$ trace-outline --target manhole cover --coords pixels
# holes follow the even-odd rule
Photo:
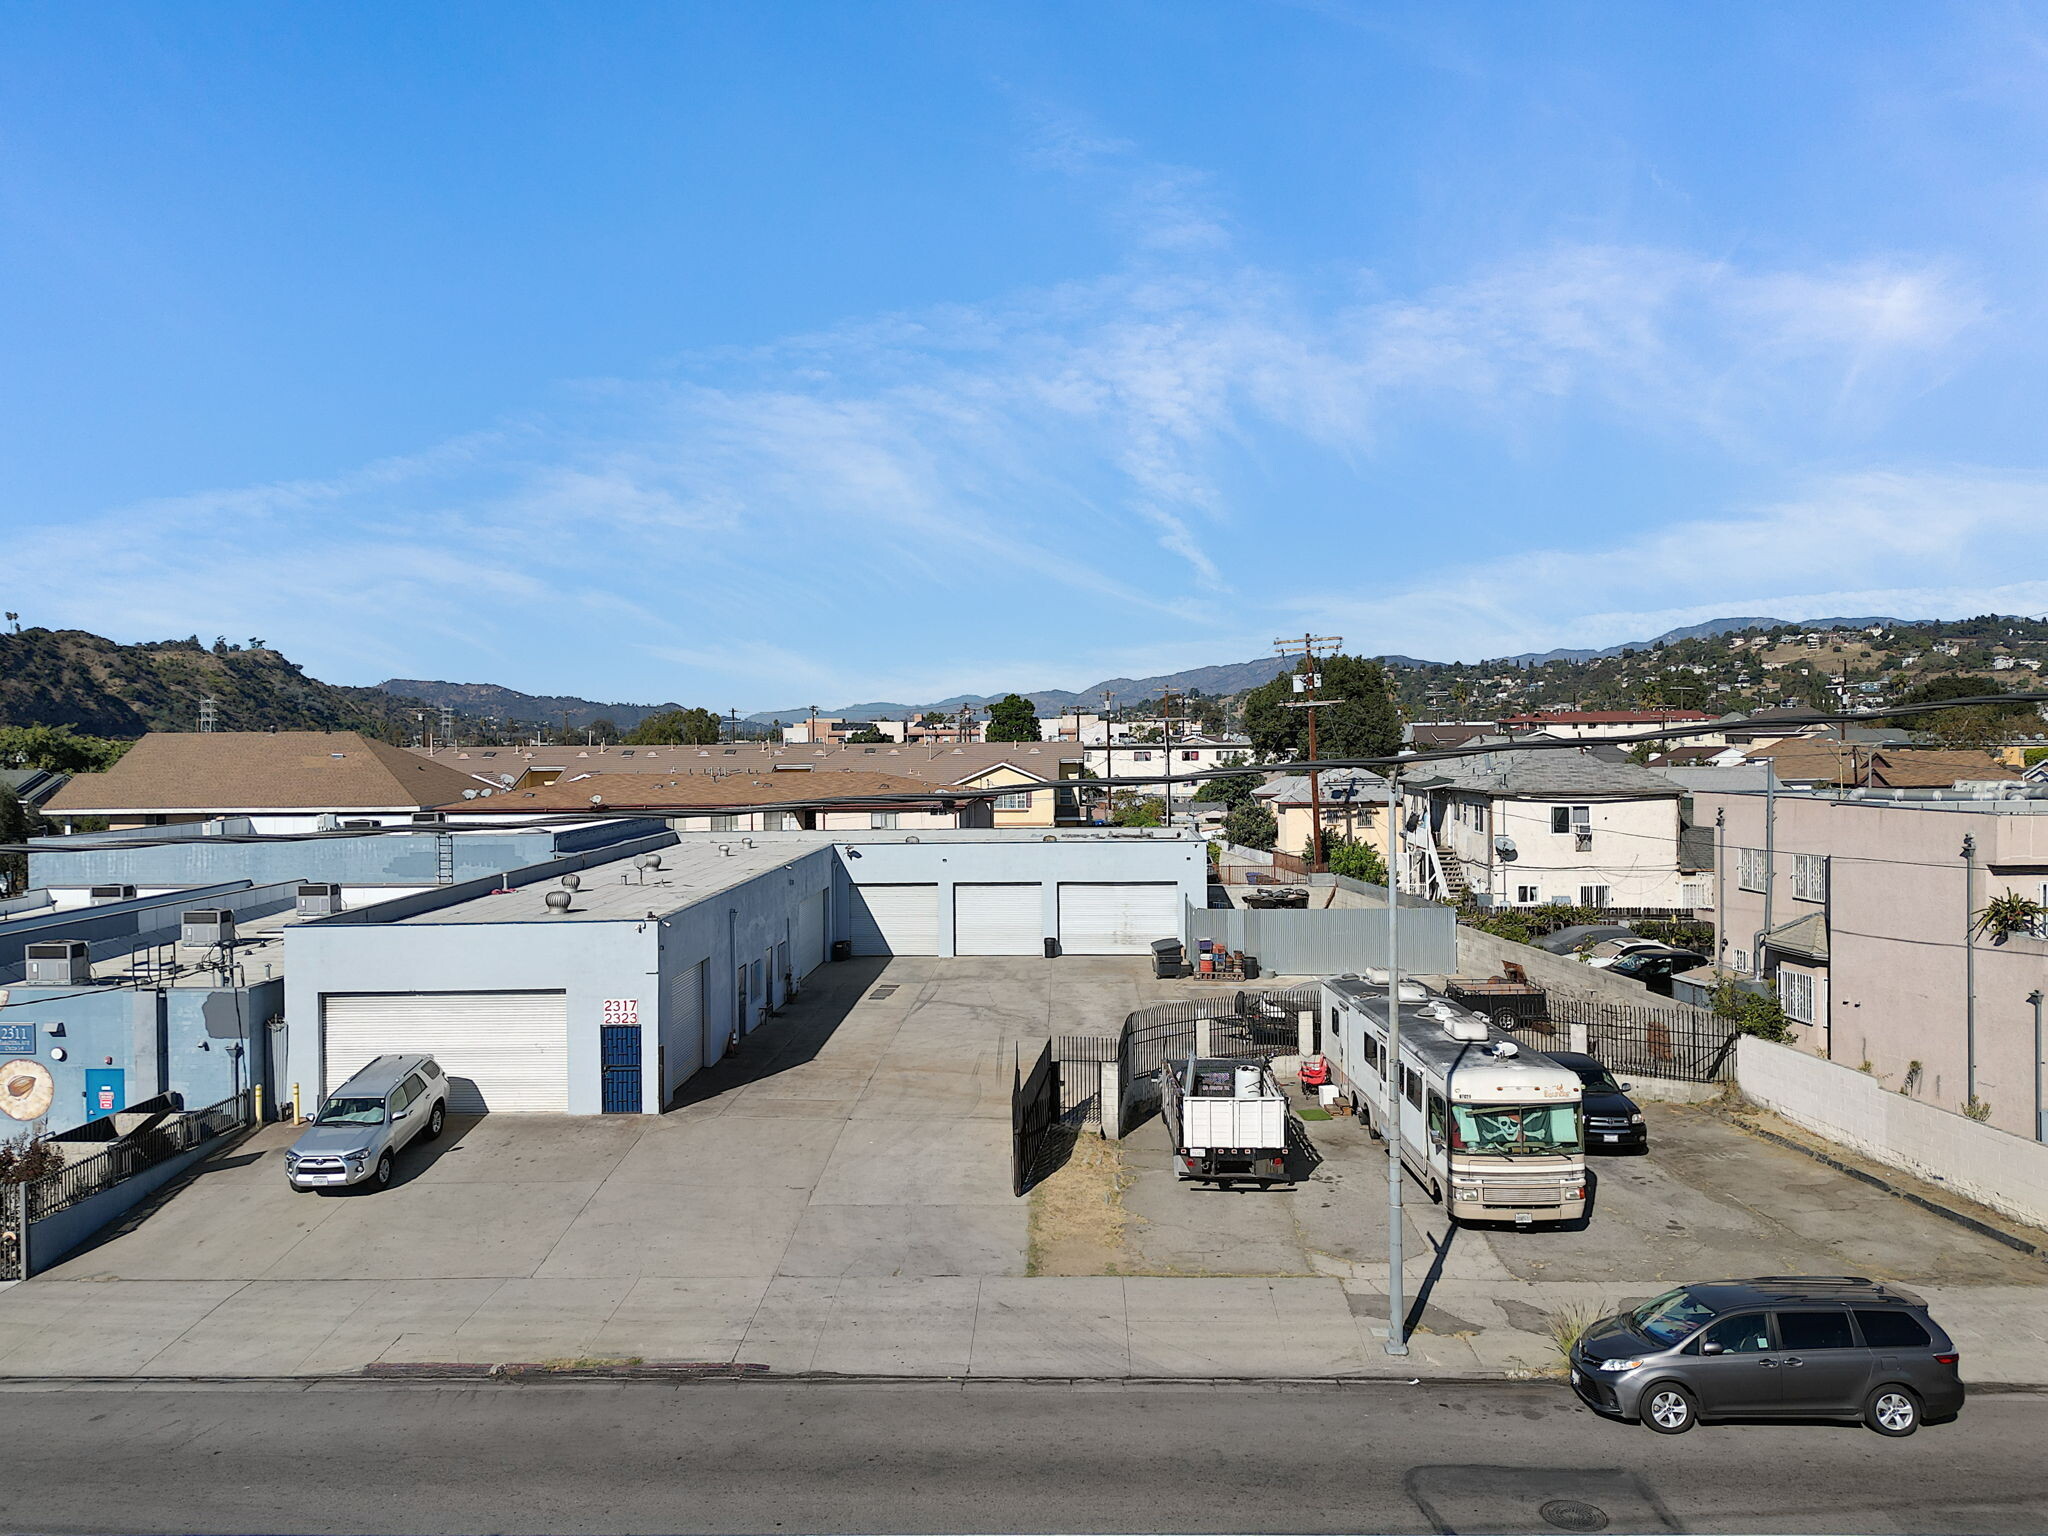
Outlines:
[[[1546,1523],[1561,1530],[1577,1532],[1590,1532],[1604,1529],[1609,1523],[1607,1514],[1596,1506],[1574,1499],[1555,1499],[1542,1504],[1537,1512]]]

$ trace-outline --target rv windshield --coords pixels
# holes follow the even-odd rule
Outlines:
[[[1567,1153],[1580,1151],[1581,1138],[1579,1106],[1575,1104],[1512,1106],[1483,1106],[1453,1104],[1452,1150],[1506,1155]]]

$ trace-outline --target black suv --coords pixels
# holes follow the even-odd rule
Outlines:
[[[1618,1083],[1607,1066],[1594,1056],[1577,1052],[1546,1050],[1543,1054],[1575,1074],[1581,1080],[1585,1148],[1590,1152],[1647,1151],[1647,1128],[1640,1107],[1627,1096],[1628,1084]]]
[[[1587,1406],[1604,1415],[1636,1421],[1661,1434],[1681,1433],[1703,1418],[1857,1418],[1881,1435],[1911,1435],[1922,1421],[1953,1418],[1966,1398],[1955,1345],[1930,1316],[1921,1297],[1894,1286],[1859,1277],[1774,1276],[1689,1284],[1590,1326],[1570,1350],[1570,1383]]]
[[[1611,974],[1625,976],[1641,983],[1651,992],[1666,996],[1673,995],[1673,977],[1706,964],[1707,956],[1694,952],[1672,947],[1634,951],[1618,958],[1607,968]]]

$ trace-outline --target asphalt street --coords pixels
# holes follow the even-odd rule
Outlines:
[[[2048,1395],[1982,1394],[1956,1423],[1891,1442],[1855,1426],[1709,1425],[1677,1439],[1596,1420],[1554,1385],[736,1384],[160,1384],[14,1386],[1,1393],[0,1526],[35,1531],[1462,1531],[2034,1532],[2048,1530]]]

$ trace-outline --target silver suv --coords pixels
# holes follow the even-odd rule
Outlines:
[[[432,1140],[441,1133],[446,1120],[447,1081],[436,1061],[429,1055],[385,1055],[372,1060],[325,1100],[312,1124],[284,1155],[287,1178],[295,1190],[339,1188],[369,1182],[380,1188],[391,1183],[397,1151],[416,1138]]]
[[[1570,1351],[1570,1383],[1593,1410],[1667,1434],[1681,1433],[1703,1418],[1857,1418],[1881,1435],[1908,1436],[1924,1421],[1953,1418],[1966,1397],[1955,1344],[1931,1318],[1920,1296],[1861,1277],[1776,1276],[1689,1284],[1590,1326]]]

